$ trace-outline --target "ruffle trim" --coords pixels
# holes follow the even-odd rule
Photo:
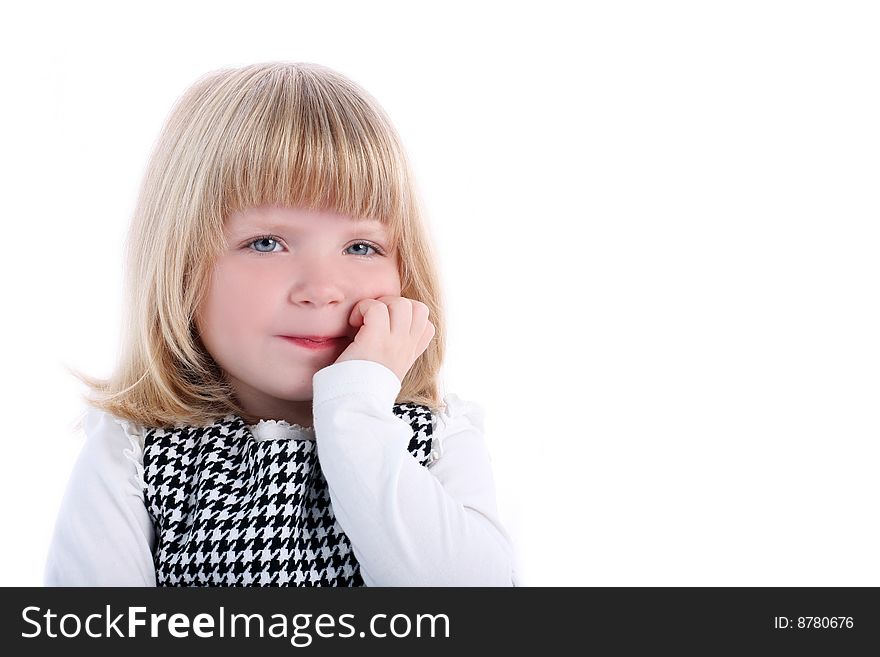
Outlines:
[[[143,460],[144,454],[143,429],[137,424],[114,416],[113,418],[124,430],[129,442],[129,448],[123,450],[124,456],[136,466],[136,486],[138,486],[142,495],[147,486],[145,482]]]
[[[276,420],[260,420],[256,425],[248,425],[251,429],[261,427],[264,425],[276,426],[294,429],[298,431],[307,432],[314,432],[314,427],[307,427],[294,423],[290,423],[285,420]]]
[[[257,424],[247,425],[253,436],[257,441],[278,440],[293,440],[297,439],[308,440],[315,440],[314,427],[307,427],[294,423],[287,422],[286,420],[260,420]]]
[[[432,454],[431,463],[441,458],[444,452],[443,438],[448,432],[448,427],[460,418],[464,417],[481,432],[483,432],[485,412],[482,406],[476,402],[465,400],[453,393],[449,393],[444,397],[445,408],[436,415],[437,423],[443,423],[442,430],[438,431],[436,425],[432,437]]]

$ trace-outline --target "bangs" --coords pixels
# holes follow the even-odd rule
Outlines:
[[[235,211],[266,205],[275,205],[333,212],[354,218],[375,219],[385,225],[394,244],[398,244],[399,228],[408,206],[405,156],[392,126],[380,107],[366,92],[347,79],[321,68],[320,75],[313,73],[307,65],[296,68],[281,67],[241,72],[243,78],[237,88],[223,94],[225,107],[219,106],[212,113],[222,110],[221,121],[211,123],[217,146],[213,165],[224,217]]]

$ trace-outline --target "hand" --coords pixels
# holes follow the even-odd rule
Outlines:
[[[429,310],[427,304],[399,296],[383,296],[378,299],[363,299],[356,304],[349,318],[349,323],[360,330],[335,363],[358,359],[374,361],[386,366],[396,374],[401,383],[414,362],[426,349],[435,333],[435,326],[428,320]]]

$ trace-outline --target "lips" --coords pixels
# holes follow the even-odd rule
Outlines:
[[[280,336],[286,343],[298,346],[296,347],[314,352],[331,350],[335,351],[343,347],[347,342],[340,338],[333,338],[326,336],[296,337]],[[315,340],[310,338],[320,338]]]
[[[294,336],[280,336],[289,338],[309,340],[315,342],[326,342],[324,341],[339,339],[345,336],[327,336],[298,335]]]

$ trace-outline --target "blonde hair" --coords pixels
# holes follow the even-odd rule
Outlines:
[[[228,247],[222,230],[229,213],[266,204],[330,211],[356,218],[378,219],[385,225],[393,249],[397,248],[401,295],[427,304],[436,335],[405,377],[395,403],[425,404],[435,412],[443,405],[438,379],[445,351],[445,325],[439,273],[423,218],[414,177],[398,135],[378,102],[357,84],[329,68],[311,63],[270,62],[213,71],[199,78],[175,103],[155,144],[143,180],[126,242],[124,299],[119,358],[109,379],[95,378],[67,368],[98,396],[84,398],[88,405],[144,426],[165,427],[181,423],[204,426],[231,412],[247,418],[223,372],[201,343],[194,319],[207,291],[214,260]]]

